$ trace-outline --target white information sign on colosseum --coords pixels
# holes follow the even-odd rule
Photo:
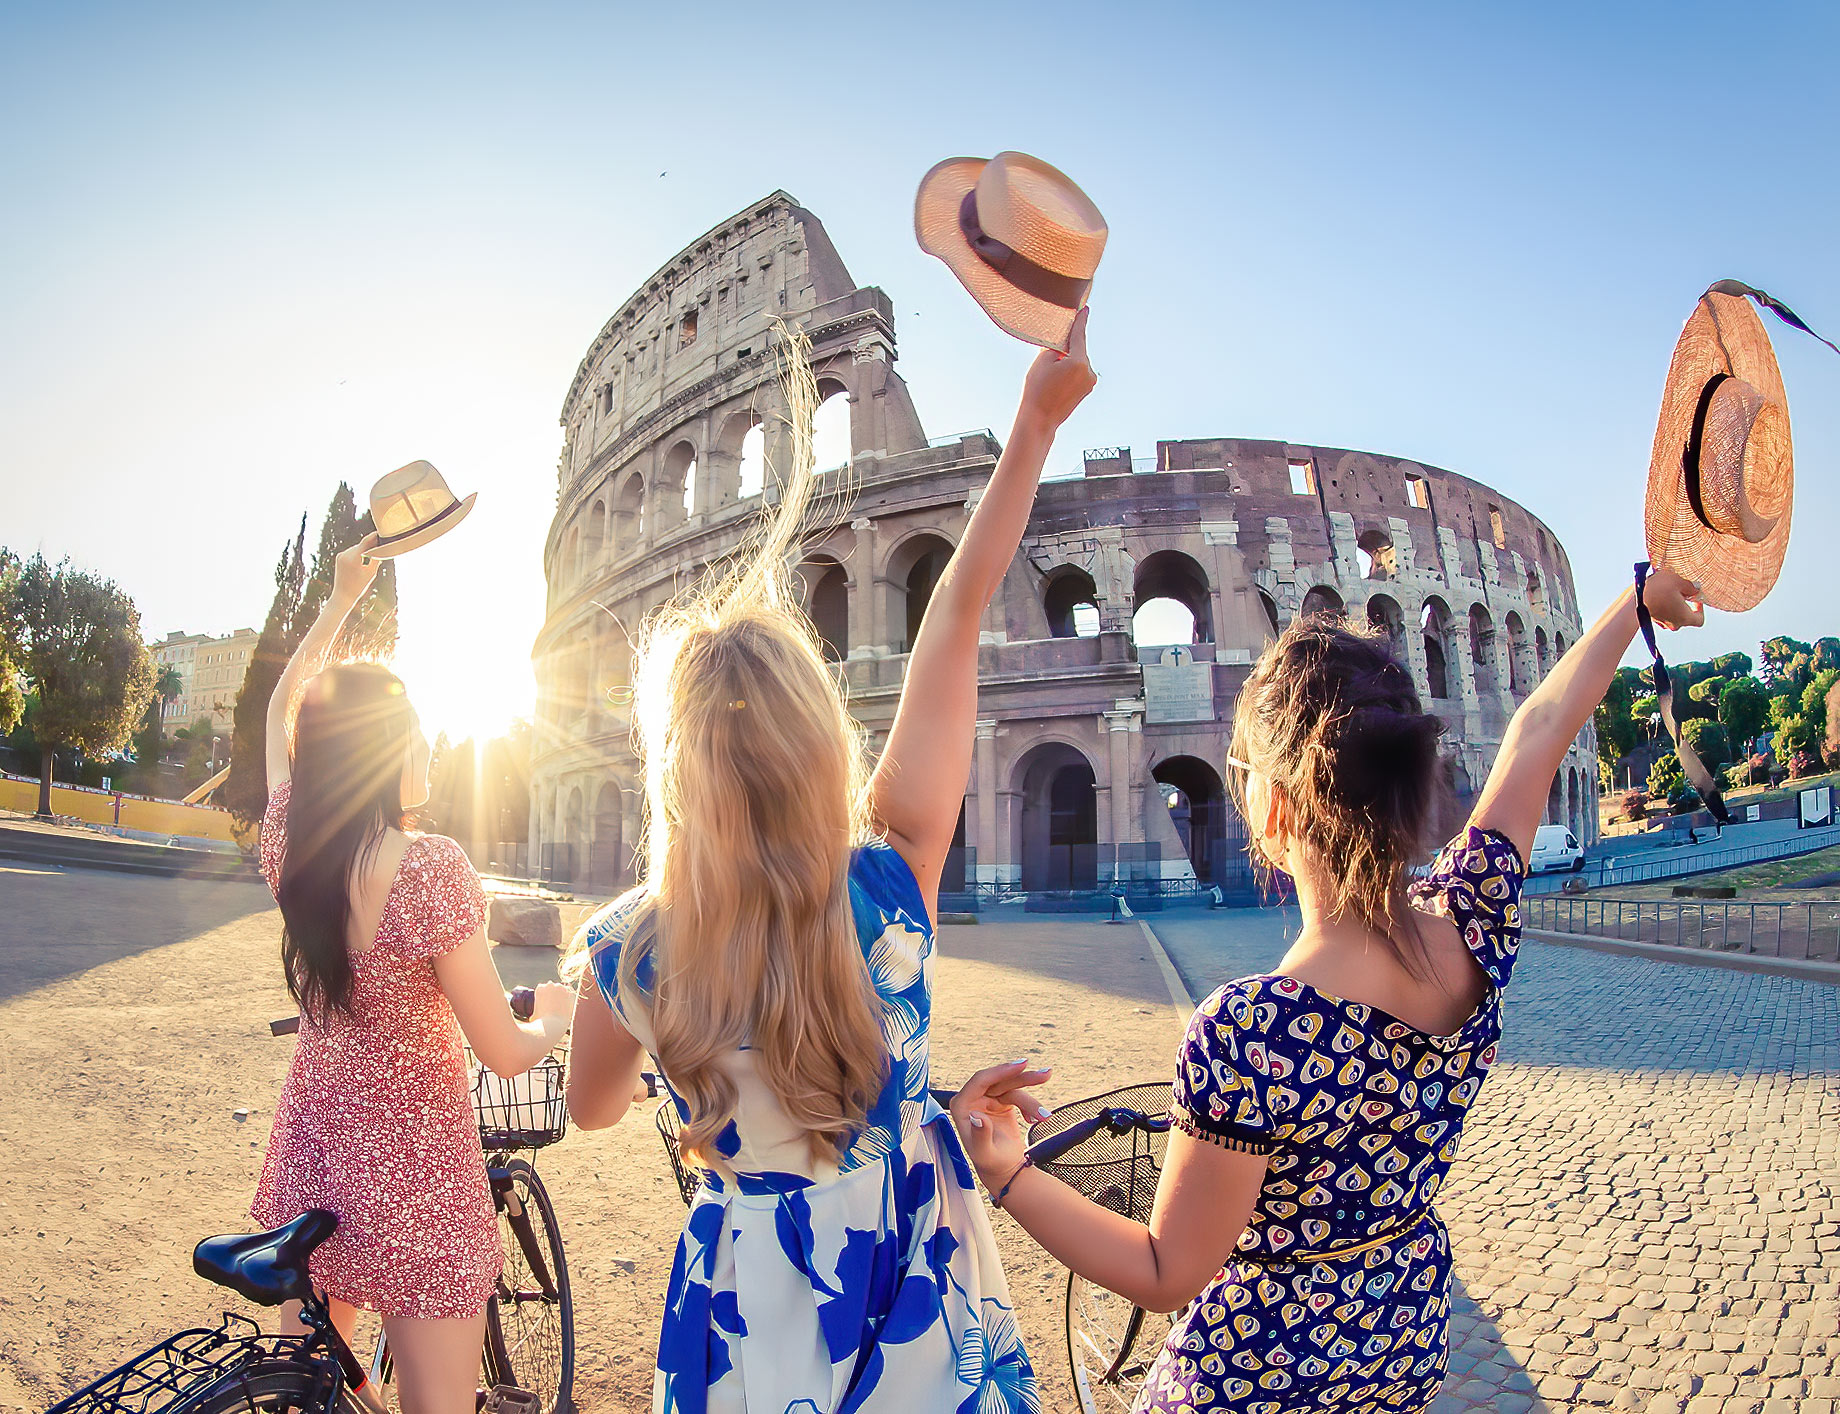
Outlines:
[[[1151,725],[1215,721],[1212,663],[1195,661],[1190,649],[1177,646],[1163,649],[1159,660],[1142,664],[1145,700],[1145,723]]]

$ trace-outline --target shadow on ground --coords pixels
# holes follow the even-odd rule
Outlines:
[[[98,870],[83,870],[8,863],[0,866],[0,898],[4,898],[5,926],[0,932],[0,1000],[5,1000],[119,958],[173,945],[224,925],[274,908],[271,897],[259,881],[208,881],[156,878]],[[279,930],[277,917],[276,956],[279,967]]]

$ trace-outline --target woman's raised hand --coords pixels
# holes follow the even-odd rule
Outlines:
[[[1658,566],[1650,572],[1643,586],[1643,602],[1654,621],[1669,630],[1703,626],[1705,619],[1703,602],[1699,598],[1699,587],[1671,570]]]
[[[1022,1161],[1026,1146],[1023,1123],[1036,1123],[1051,1112],[1024,1088],[1042,1083],[1051,1075],[1051,1067],[1032,1068],[1026,1059],[982,1069],[971,1077],[951,1100],[952,1117],[972,1162],[987,1187],[1005,1182]]]
[[[1068,353],[1045,349],[1037,356],[1026,377],[1019,416],[1033,416],[1049,432],[1059,428],[1096,385],[1097,379],[1088,359],[1086,344],[1086,329],[1089,310],[1082,308],[1073,322]]]
[[[552,1035],[559,1035],[567,1031],[572,1020],[577,993],[569,987],[557,982],[543,982],[535,988],[535,998],[532,1010],[532,1020],[543,1026],[546,1032]]]
[[[355,544],[340,552],[335,561],[333,595],[354,604],[370,587],[379,571],[380,562],[369,558],[367,553],[377,547],[379,536],[374,531]]]

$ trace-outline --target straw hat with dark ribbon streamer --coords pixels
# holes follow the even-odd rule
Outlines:
[[[1706,605],[1734,612],[1753,608],[1778,579],[1788,543],[1793,499],[1793,456],[1787,400],[1769,337],[1748,299],[1840,353],[1840,347],[1819,335],[1781,301],[1737,280],[1714,283],[1700,298],[1675,347],[1662,400],[1647,486],[1644,532],[1650,560],[1636,567],[1639,624],[1651,656],[1660,712],[1686,776],[1720,825],[1731,821],[1715,779],[1681,735],[1671,684],[1641,593],[1651,562],[1696,583]]]
[[[437,469],[426,460],[418,460],[385,475],[372,487],[369,496],[372,519],[378,535],[378,545],[367,552],[367,558],[392,558],[424,545],[441,536],[466,517],[476,500],[476,492],[461,500],[456,498]]]
[[[944,261],[998,326],[1024,341],[1066,352],[1075,315],[1085,305],[1109,232],[1096,206],[1070,178],[1046,162],[1022,153],[1004,152],[991,159],[955,158],[935,165],[920,182],[915,205],[915,228],[920,247]]]

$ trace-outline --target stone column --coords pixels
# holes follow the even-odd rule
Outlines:
[[[1135,784],[1136,744],[1133,734],[1139,731],[1140,707],[1134,702],[1125,702],[1101,714],[1107,732],[1108,762],[1107,766],[1110,833],[1114,852],[1114,878],[1123,875],[1122,857],[1124,846],[1142,841],[1141,829],[1133,829],[1133,812],[1139,792]]]
[[[851,659],[875,657],[885,643],[881,628],[883,596],[876,572],[877,551],[874,521],[866,516],[851,520],[850,528],[854,534],[853,567],[853,601],[851,605],[848,655]]]
[[[982,719],[975,722],[975,750],[976,784],[975,819],[977,857],[976,878],[978,882],[993,882],[997,879],[998,849],[997,771],[995,741],[998,724],[995,719]]]

